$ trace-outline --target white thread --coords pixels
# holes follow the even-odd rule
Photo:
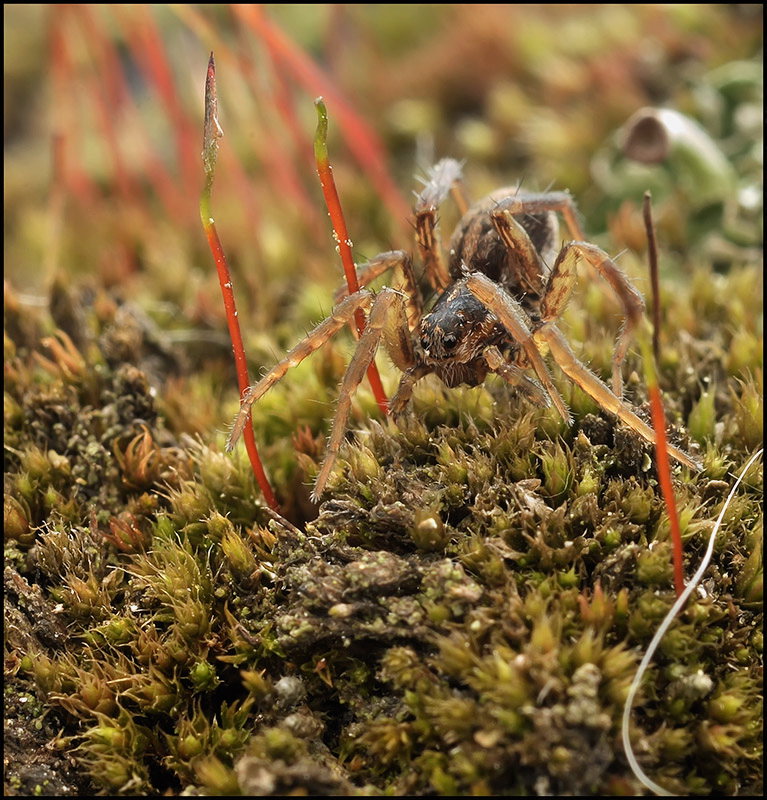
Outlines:
[[[663,620],[652,639],[632,681],[624,707],[622,723],[622,738],[625,755],[634,774],[645,787],[659,796],[675,796],[670,792],[651,780],[642,770],[635,757],[629,737],[629,726],[632,704],[646,670],[663,636],[673,620],[689,598],[708,567],[713,551],[714,544],[725,513],[740,483],[751,465],[764,452],[760,448],[748,461],[741,471],[728,496],[712,530],[706,551],[699,568]]]

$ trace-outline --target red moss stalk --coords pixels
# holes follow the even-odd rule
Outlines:
[[[113,166],[116,186],[121,197],[130,208],[138,208],[145,214],[145,206],[138,186],[126,164],[120,147],[116,121],[127,97],[127,89],[123,81],[116,54],[109,38],[98,23],[91,8],[83,4],[71,5],[94,60],[94,68],[80,80],[86,86],[86,95],[92,100],[97,116],[97,121]]]
[[[653,300],[653,322],[652,353],[645,343],[643,357],[649,394],[652,421],[656,436],[656,466],[660,487],[669,518],[673,550],[675,590],[678,598],[684,590],[683,549],[681,532],[671,477],[671,473],[667,449],[666,422],[658,380],[657,365],[659,350],[660,305],[657,248],[651,208],[651,195],[647,191],[644,196],[643,215],[648,241],[648,252]]]
[[[133,26],[127,26],[129,33],[135,31],[137,38],[138,53],[143,50],[146,59],[138,59],[139,65],[146,70],[147,75],[164,104],[176,137],[176,148],[179,155],[184,186],[195,186],[197,171],[196,159],[197,157],[193,122],[182,105],[164,44],[153,13],[153,5],[136,4],[133,8],[136,18]]]
[[[276,64],[288,71],[300,85],[313,94],[326,96],[337,112],[342,132],[348,147],[372,182],[377,192],[395,219],[404,223],[409,217],[410,209],[391,178],[385,166],[382,145],[377,135],[354,110],[334,84],[333,80],[326,74],[287,36],[267,18],[262,7],[257,4],[230,4],[235,15],[263,41]]]
[[[206,179],[200,200],[200,212],[202,224],[217,268],[225,309],[229,332],[232,343],[239,388],[241,397],[250,384],[244,347],[238,320],[229,267],[211,215],[211,196],[219,138],[223,135],[217,116],[217,101],[215,81],[215,62],[212,52],[208,64],[206,81],[203,159]],[[249,413],[243,434],[247,451],[254,474],[268,505],[276,511],[280,510],[277,501],[264,470],[258,451]]]
[[[81,130],[83,117],[79,112],[71,96],[72,87],[79,85],[70,56],[70,45],[65,27],[69,11],[55,5],[49,7],[49,47],[51,94],[53,105],[53,116],[55,132],[62,137],[61,151],[68,157],[62,164],[62,178],[68,194],[75,197],[88,213],[93,213],[103,198],[103,192],[82,167],[76,156],[72,157],[72,152],[76,150],[76,145],[85,138]]]
[[[315,101],[318,114],[318,124],[314,142],[315,156],[318,174],[340,254],[350,295],[360,290],[351,248],[351,240],[349,236],[329,160],[327,145],[328,120],[326,107],[321,97]],[[367,375],[377,403],[383,415],[388,414],[388,402],[377,367],[373,360],[368,368]],[[365,319],[363,310],[359,309],[354,316],[358,334],[361,335],[365,327]]]
[[[177,180],[170,174],[147,132],[132,93],[114,41],[106,29],[103,15],[80,3],[71,7],[82,30],[94,63],[93,68],[89,70],[86,85],[90,87],[89,95],[98,114],[98,119],[112,159],[117,187],[127,201],[143,211],[142,192],[133,172],[146,175],[170,217],[181,218],[188,195],[179,188]],[[130,170],[121,149],[121,141],[114,120],[128,117],[136,129],[145,163],[142,169]],[[137,64],[142,67],[149,54],[139,43],[135,43],[134,53]],[[123,22],[123,12],[119,6],[115,6],[119,20]]]
[[[677,598],[681,595],[684,588],[683,549],[679,520],[671,478],[670,466],[666,448],[667,444],[665,430],[666,421],[662,403],[660,390],[657,383],[653,385],[648,382],[648,388],[650,396],[650,403],[653,426],[656,432],[656,462],[658,477],[664,502],[666,506],[670,522],[674,565],[674,581]]]
[[[48,203],[50,232],[46,245],[44,264],[45,273],[49,281],[53,279],[58,269],[61,243],[66,193],[65,180],[65,140],[63,134],[53,134],[52,143],[52,172]]]

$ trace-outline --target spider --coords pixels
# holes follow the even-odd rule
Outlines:
[[[548,352],[564,373],[603,408],[612,413],[650,443],[655,443],[655,433],[622,399],[621,367],[631,336],[645,310],[642,296],[604,251],[586,241],[568,192],[524,193],[512,187],[500,188],[469,208],[461,190],[461,165],[453,159],[444,159],[431,169],[414,206],[416,242],[427,280],[437,298],[426,314],[409,254],[401,250],[382,253],[359,268],[360,290],[352,294],[339,290],[332,313],[304,337],[286,356],[245,392],[227,444],[230,451],[243,431],[251,406],[292,367],[326,343],[340,329],[351,322],[358,308],[367,312],[367,323],[342,381],[326,452],[311,497],[317,502],[330,475],[346,431],[352,398],[381,342],[403,375],[388,408],[395,418],[405,410],[417,381],[434,372],[448,387],[480,385],[491,371],[539,405],[553,405],[566,422],[572,422],[569,410],[553,382],[543,357]],[[611,388],[579,361],[555,323],[564,311],[575,285],[577,264],[583,260],[605,278],[621,304],[625,319],[614,346]],[[451,238],[447,265],[442,252],[436,215],[441,203],[452,193],[463,215]],[[364,287],[390,269],[397,288],[386,287],[375,293]],[[668,444],[668,454],[691,469],[699,470],[701,466],[680,449]],[[558,212],[562,214],[572,239],[557,251]],[[531,368],[538,379],[524,374]]]

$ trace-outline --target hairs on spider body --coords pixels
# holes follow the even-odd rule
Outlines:
[[[622,398],[621,368],[631,337],[644,312],[644,299],[606,252],[586,241],[568,192],[524,193],[512,188],[501,188],[469,207],[460,190],[461,165],[446,158],[433,167],[414,207],[417,247],[429,285],[436,298],[428,314],[414,274],[411,258],[405,251],[384,252],[359,268],[360,291],[350,295],[339,291],[332,312],[245,393],[228,442],[230,450],[242,432],[252,405],[291,368],[322,346],[362,308],[367,314],[367,325],[358,342],[343,379],[324,461],[316,478],[312,498],[319,499],[334,464],[345,433],[353,393],[361,381],[381,342],[403,375],[389,409],[395,417],[406,409],[416,382],[433,372],[449,387],[480,384],[493,371],[536,404],[553,405],[568,424],[572,419],[542,356],[548,353],[569,379],[648,442],[655,444],[655,433]],[[607,281],[622,307],[624,321],[616,339],[610,388],[577,359],[556,325],[575,287],[577,266],[583,260]],[[439,206],[452,191],[464,213],[451,238],[447,264],[442,251],[437,218]],[[365,287],[386,271],[392,271],[394,288],[386,287],[374,294]],[[668,444],[669,455],[691,469],[700,470],[700,465],[680,449]],[[558,250],[558,213],[562,215],[572,239]]]

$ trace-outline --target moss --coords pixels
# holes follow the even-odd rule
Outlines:
[[[340,335],[254,405],[256,435],[288,521],[262,507],[245,454],[223,452],[224,426],[238,407],[229,346],[192,244],[199,230],[142,233],[126,218],[69,219],[71,236],[106,254],[103,262],[69,242],[62,262],[74,276],[82,263],[92,277],[51,280],[47,308],[36,308],[9,282],[5,300],[5,522],[6,748],[12,755],[7,794],[418,795],[630,795],[642,792],[619,746],[620,721],[631,678],[653,632],[674,601],[668,521],[649,448],[558,373],[553,378],[574,412],[572,428],[492,378],[479,387],[448,390],[432,379],[418,384],[409,415],[381,422],[364,381],[352,404],[352,426],[320,506],[310,503],[307,486],[322,459],[328,420],[351,345]],[[371,97],[429,87],[447,103],[419,96],[417,114],[432,119],[440,152],[471,151],[467,184],[492,189],[516,167],[540,184],[570,185],[604,246],[628,248],[620,264],[641,284],[644,240],[628,165],[616,162],[617,183],[595,168],[597,187],[587,188],[589,157],[599,167],[605,141],[637,105],[667,97],[707,115],[716,146],[728,152],[742,191],[701,208],[664,175],[644,173],[659,190],[658,216],[664,268],[660,375],[672,441],[702,458],[701,474],[673,468],[689,575],[696,569],[733,477],[763,438],[759,224],[747,199],[760,171],[745,125],[755,98],[753,73],[699,75],[704,50],[723,63],[733,54],[721,15],[749,41],[748,7],[707,7],[688,20],[682,6],[661,12],[591,9],[588,24],[556,9],[536,18],[523,6],[495,12],[516,14],[512,35],[523,63],[510,63],[483,19],[451,6],[466,24],[459,40],[441,38],[417,70],[403,51]],[[762,467],[756,464],[726,514],[704,582],[663,640],[631,715],[632,740],[647,773],[676,794],[758,795],[761,782]],[[255,369],[285,350],[331,303],[330,263],[282,197],[269,196],[259,228],[232,225],[236,272],[254,319],[245,331]],[[616,327],[614,308],[594,281],[577,293],[561,327],[595,372],[609,374]],[[380,199],[357,179],[345,205],[371,252],[395,236]],[[683,86],[668,62],[635,64],[632,27],[641,21],[686,68]],[[631,348],[625,364],[626,397],[648,417],[642,365]],[[391,108],[378,119],[395,156],[414,110]],[[471,72],[469,86],[453,66],[489,60],[516,79],[490,86],[485,69]],[[357,69],[352,80],[378,80],[382,70]],[[391,365],[380,364],[388,388],[400,375]],[[306,275],[322,272],[319,302]],[[254,259],[270,252],[261,273],[248,271]],[[406,40],[417,43],[428,29],[413,25]],[[522,155],[505,153],[506,141],[518,142]],[[378,14],[360,6],[341,14]],[[25,249],[13,238],[11,256]]]
[[[34,603],[28,589],[11,639],[22,679],[35,686],[40,708],[60,709],[79,764],[104,791],[137,794],[193,786],[211,793],[285,792],[300,787],[332,793],[500,793],[514,791],[609,793],[631,778],[614,742],[628,685],[643,646],[673,601],[667,519],[652,470],[637,469],[637,451],[608,418],[587,411],[571,431],[539,425],[545,416],[495,384],[472,391],[495,409],[492,423],[454,410],[429,420],[369,425],[343,448],[332,492],[303,532],[287,529],[252,504],[253,484],[245,463],[201,444],[176,442],[151,407],[145,382],[118,366],[104,368],[95,384],[66,374],[43,385],[47,404],[28,417],[9,417],[17,453],[7,476],[12,581],[34,574],[42,587]],[[756,629],[761,601],[760,515],[757,472],[725,516],[705,592],[669,630],[634,715],[635,736],[642,744],[646,768],[673,789],[736,788],[756,780],[750,765],[759,739]],[[735,383],[706,407],[716,422],[701,422],[709,460],[734,467],[754,446],[749,383]],[[696,563],[728,482],[705,473],[677,482],[689,561]],[[36,391],[35,368],[19,362],[14,397]],[[79,405],[82,414],[40,416],[62,392]],[[147,408],[139,426],[114,403],[116,387],[137,397],[120,406]],[[60,631],[39,629],[38,620],[55,605]],[[106,482],[89,479],[93,464],[104,464]],[[89,402],[95,391],[112,414]],[[38,633],[24,633],[23,618],[35,623]],[[667,394],[671,409],[684,400]]]

